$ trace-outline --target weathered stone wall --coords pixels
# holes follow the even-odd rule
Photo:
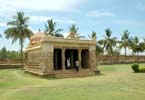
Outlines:
[[[38,73],[42,74],[42,67],[40,66],[41,64],[41,58],[44,56],[41,52],[41,48],[42,47],[38,48],[29,49],[26,54],[26,61],[27,61],[24,68],[26,72],[27,71],[34,73]]]
[[[13,68],[22,68],[21,63],[21,59],[17,59],[9,58],[1,58],[0,61],[0,69]]]
[[[42,56],[40,50],[41,49],[35,49],[35,50],[27,52],[27,58],[25,59],[28,59],[27,62],[28,65],[39,65],[40,63],[40,57]]]
[[[139,57],[133,56],[126,56],[128,57],[122,56],[97,56],[97,59],[96,60],[98,64],[107,64],[120,63],[130,63],[141,62],[145,62],[145,56],[137,56]]]
[[[42,69],[42,73],[51,73],[53,69],[53,52],[54,48],[53,44],[49,43],[44,41],[43,43],[42,41],[41,54],[44,55],[40,57],[40,61],[41,61],[40,65],[43,70]]]
[[[0,64],[20,64],[21,63],[21,59],[17,59],[9,58],[0,58]]]

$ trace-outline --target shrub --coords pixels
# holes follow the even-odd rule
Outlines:
[[[139,72],[140,71],[139,68],[139,64],[134,64],[131,66],[134,72]]]
[[[145,68],[142,68],[138,70],[141,72],[145,72]]]

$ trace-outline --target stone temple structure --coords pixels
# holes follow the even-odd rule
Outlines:
[[[96,74],[98,71],[96,64],[96,41],[95,39],[89,40],[84,40],[77,38],[72,34],[74,33],[69,34],[66,38],[49,36],[45,36],[44,33],[40,32],[31,37],[30,42],[28,46],[25,50],[26,63],[24,69],[28,72],[44,76],[51,76],[60,78],[67,77],[78,77],[85,76],[96,75]],[[75,65],[76,59],[79,63],[79,71],[76,71]],[[70,66],[68,68],[67,64],[67,60],[68,58],[70,62]]]

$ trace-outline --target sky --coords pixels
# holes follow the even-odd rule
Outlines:
[[[4,45],[9,50],[19,50],[19,41],[14,44],[10,43],[13,41],[10,39],[6,39],[4,33],[2,32],[8,28],[7,23],[8,22],[13,20],[12,16],[16,15],[17,10],[18,11],[22,11],[26,14],[24,15],[30,17],[29,23],[29,27],[34,33],[38,32],[38,30],[44,31],[45,27],[44,24],[45,24],[47,20],[52,18],[56,23],[56,28],[63,28],[63,29],[62,33],[66,36],[69,32],[69,28],[72,24],[76,24],[76,26],[80,28],[79,29],[78,33],[81,33],[81,35],[87,36],[93,31],[97,32],[97,40],[102,39],[105,33],[104,29],[110,28],[112,31],[112,36],[114,36],[120,39],[122,31],[127,29],[130,33],[130,36],[137,36],[141,39],[145,37],[145,0],[0,0],[0,33],[2,36],[2,38],[0,38],[0,47],[1,49]],[[26,48],[29,42],[30,41],[26,40],[25,39],[25,46]]]

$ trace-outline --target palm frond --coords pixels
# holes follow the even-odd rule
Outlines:
[[[64,37],[62,34],[57,33],[56,32],[55,37]]]
[[[45,31],[44,31],[46,35],[50,35],[55,36],[55,34],[61,34],[58,32],[60,32],[64,29],[57,29],[55,28],[56,24],[57,23],[53,22],[53,19],[47,20],[47,23],[45,25]]]
[[[64,30],[62,29],[58,29],[53,33],[58,34],[62,31]]]

